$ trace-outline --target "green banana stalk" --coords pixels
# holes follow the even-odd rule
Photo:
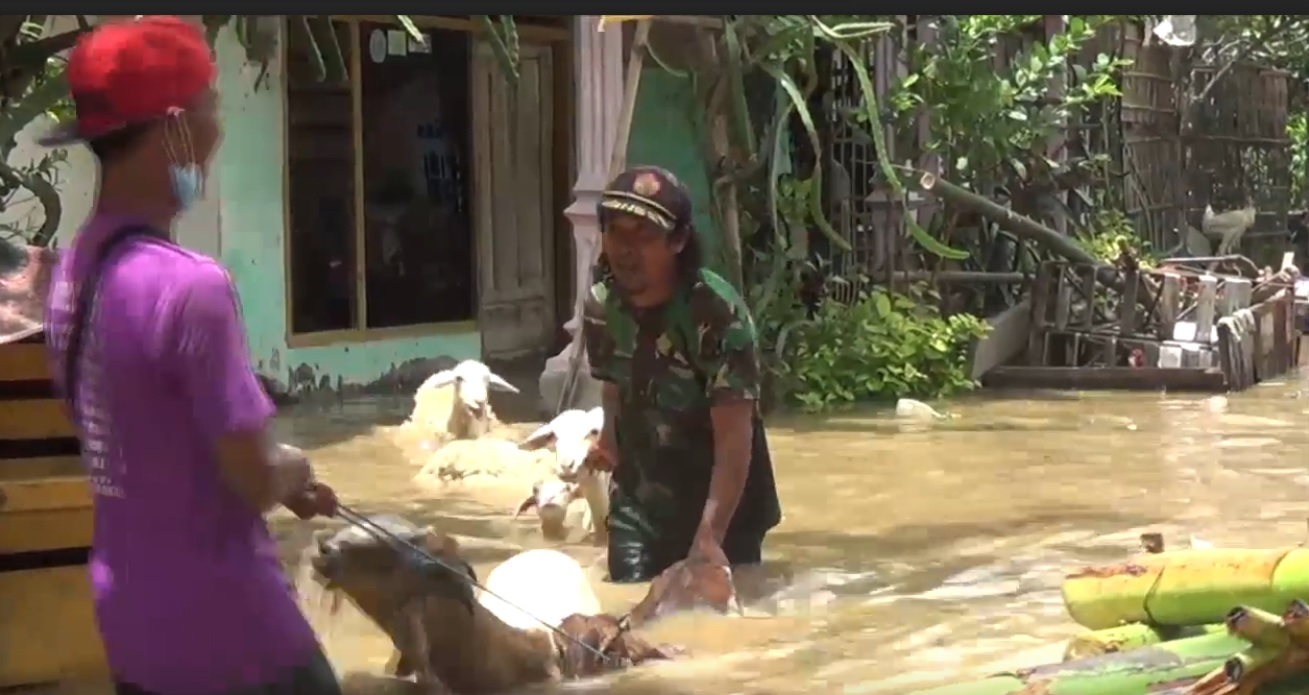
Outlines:
[[[1196,626],[1168,627],[1142,623],[1132,623],[1117,627],[1100,630],[1090,631],[1069,640],[1065,650],[1063,660],[1070,661],[1106,654],[1129,651],[1165,642],[1208,634],[1226,632],[1226,626],[1219,624]]]
[[[917,691],[910,695],[1025,695],[1029,693],[1048,695],[1156,695],[1162,691],[1157,688],[1163,684],[1188,685],[1223,667],[1229,659],[1249,648],[1250,643],[1234,635],[1218,633],[1158,644],[1126,652],[1115,653],[993,676],[975,681]]]

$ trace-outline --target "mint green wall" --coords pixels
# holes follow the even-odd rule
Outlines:
[[[325,376],[334,383],[361,384],[376,380],[394,366],[412,359],[447,355],[461,360],[481,356],[480,334],[474,331],[417,338],[389,339],[312,348],[289,349],[286,344],[285,277],[283,247],[285,217],[283,190],[284,144],[284,93],[279,69],[271,68],[266,83],[251,91],[257,70],[244,64],[244,51],[226,29],[217,44],[220,71],[221,114],[226,135],[210,176],[216,176],[220,194],[221,258],[233,277],[241,297],[251,351],[258,367],[267,374],[287,383],[289,371],[307,364],[320,379]]]
[[[697,108],[690,80],[673,75],[659,67],[648,67],[642,73],[637,105],[633,119],[627,155],[629,165],[648,164],[664,167],[680,178],[692,192],[696,215],[696,225],[704,241],[705,259],[713,267],[721,271],[721,236],[710,212],[710,189],[703,157],[701,129],[705,126],[702,111]]]

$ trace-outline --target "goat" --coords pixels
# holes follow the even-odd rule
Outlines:
[[[1216,214],[1211,206],[1207,205],[1202,218],[1201,230],[1205,236],[1217,243],[1215,254],[1221,256],[1235,252],[1239,253],[1241,248],[1241,239],[1248,229],[1253,226],[1257,218],[1257,211],[1252,200],[1247,197],[1246,204],[1243,208]]]
[[[432,453],[414,479],[418,483],[433,481],[444,483],[482,478],[491,480],[522,479],[533,480],[553,470],[553,462],[547,452],[525,451],[513,442],[495,438],[452,441]]]
[[[414,394],[415,406],[407,423],[422,428],[425,434],[433,434],[444,441],[470,439],[475,439],[487,433],[498,422],[489,402],[489,391],[494,390],[516,394],[520,391],[478,360],[464,360],[451,369],[438,372],[427,378]]]
[[[586,500],[587,512],[582,525],[591,533],[592,541],[599,545],[607,544],[607,522],[610,506],[609,490],[610,474],[584,465],[592,445],[599,437],[604,425],[604,414],[601,407],[586,411],[572,409],[563,412],[528,436],[519,447],[527,451],[546,449],[555,452],[554,478],[537,481],[530,495],[519,505],[517,515],[535,507],[541,521],[543,534],[548,538],[562,537],[562,527],[568,505],[579,496]]]
[[[388,667],[389,675],[416,678],[426,692],[477,695],[513,691],[526,686],[601,675],[645,662],[670,658],[675,651],[646,642],[615,616],[600,613],[581,566],[567,556],[553,551],[528,551],[511,558],[491,572],[486,585],[498,598],[474,592],[475,575],[453,538],[395,517],[376,517],[369,521],[440,561],[438,566],[354,526],[316,533],[316,553],[310,557],[314,580],[327,591],[343,594],[392,640],[395,651]],[[688,603],[678,583],[672,593],[664,591],[642,603],[655,605],[644,613],[658,614],[660,606]],[[547,623],[543,626],[513,607],[531,610]],[[713,595],[724,593],[715,586]]]

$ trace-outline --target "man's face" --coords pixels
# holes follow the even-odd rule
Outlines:
[[[602,248],[608,260],[615,279],[622,290],[629,294],[638,295],[671,282],[676,272],[677,257],[685,244],[685,236],[669,232],[649,221],[633,215],[617,214],[610,218],[602,234]]]

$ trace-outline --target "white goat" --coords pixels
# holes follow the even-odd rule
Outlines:
[[[543,533],[547,538],[556,539],[564,535],[563,526],[569,504],[579,497],[586,501],[586,510],[582,525],[591,533],[592,541],[599,545],[607,544],[607,523],[610,507],[609,490],[610,474],[587,466],[585,462],[592,445],[598,438],[604,425],[604,411],[598,407],[589,411],[573,410],[564,411],[527,437],[520,447],[527,451],[546,449],[554,452],[555,463],[552,477],[535,482],[531,494],[519,506],[517,515],[535,507],[540,519]]]
[[[519,390],[477,360],[464,360],[451,369],[438,372],[427,378],[414,394],[415,406],[407,424],[419,425],[425,435],[433,435],[443,440],[476,439],[485,434],[498,422],[489,402],[489,390],[495,390],[517,394]]]
[[[548,549],[534,549],[518,553],[494,568],[486,578],[485,586],[489,591],[481,592],[478,598],[480,604],[506,624],[519,629],[533,631],[546,629],[542,622],[557,629],[564,619],[574,614],[599,615],[601,607],[584,570],[574,559],[559,551]]]

